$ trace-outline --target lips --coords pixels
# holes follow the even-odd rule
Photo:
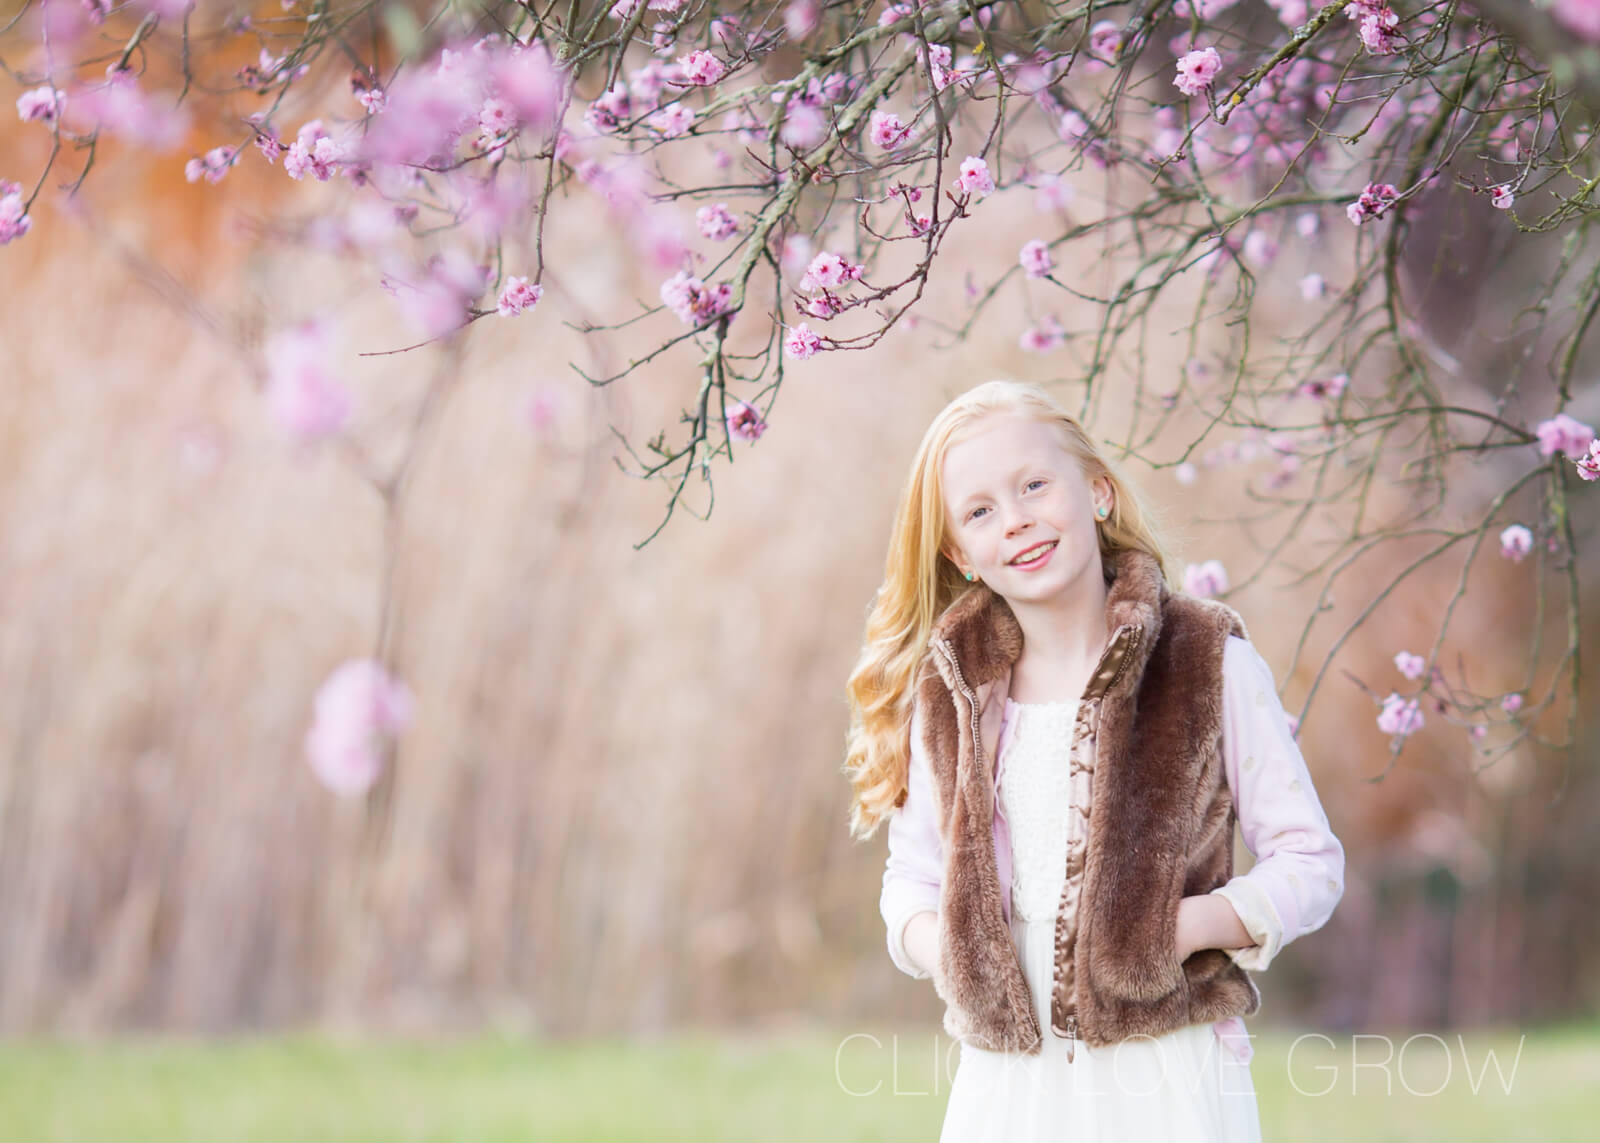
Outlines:
[[[1042,544],[1037,544],[1021,553],[1008,562],[1011,566],[1026,562],[1031,562],[1055,547],[1058,542],[1053,541]]]

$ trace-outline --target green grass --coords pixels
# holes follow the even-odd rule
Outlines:
[[[941,1031],[903,1029],[857,1033],[811,1032],[769,1037],[690,1035],[656,1043],[599,1042],[547,1045],[485,1040],[443,1043],[351,1043],[305,1037],[226,1042],[126,1040],[92,1044],[17,1042],[0,1044],[0,1140],[4,1143],[217,1143],[495,1141],[722,1140],[932,1141],[937,1138],[958,1051]],[[1393,1033],[1394,1059],[1385,1040],[1295,1040],[1284,1033],[1258,1035],[1252,1068],[1267,1143],[1317,1140],[1586,1141],[1600,1135],[1600,1025],[1527,1031],[1500,1030],[1447,1035],[1448,1052],[1437,1040]],[[1491,1049],[1500,1057],[1501,1075],[1483,1065]],[[948,1072],[934,1062],[948,1049]]]

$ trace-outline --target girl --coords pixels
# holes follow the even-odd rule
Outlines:
[[[1159,1139],[1166,1143],[1260,1140],[1244,1017],[1259,1009],[1260,994],[1246,970],[1262,971],[1285,943],[1324,924],[1342,894],[1344,859],[1277,698],[1273,677],[1232,607],[1169,589],[1164,554],[1147,509],[1072,417],[1037,385],[995,380],[961,395],[938,415],[923,438],[898,509],[885,576],[869,615],[865,650],[849,681],[853,834],[868,837],[887,817],[889,851],[880,904],[891,960],[911,977],[929,979],[945,1004],[944,1029],[962,1043],[941,1137],[942,1142]],[[1232,875],[1234,820],[1257,861],[1246,875]]]

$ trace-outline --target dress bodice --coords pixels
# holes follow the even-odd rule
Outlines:
[[[1078,702],[1020,703],[1008,699],[1009,717],[1015,720],[1006,744],[1000,798],[1010,829],[1012,849],[1012,906],[1025,921],[1054,917],[1061,902],[1071,854],[1081,857],[1090,805],[1090,773],[1086,767],[1073,765],[1072,746]]]

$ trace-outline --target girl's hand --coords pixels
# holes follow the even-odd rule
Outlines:
[[[1176,954],[1181,962],[1197,951],[1210,948],[1226,949],[1248,947],[1254,943],[1231,904],[1221,895],[1203,894],[1181,898],[1179,903],[1176,930]]]

